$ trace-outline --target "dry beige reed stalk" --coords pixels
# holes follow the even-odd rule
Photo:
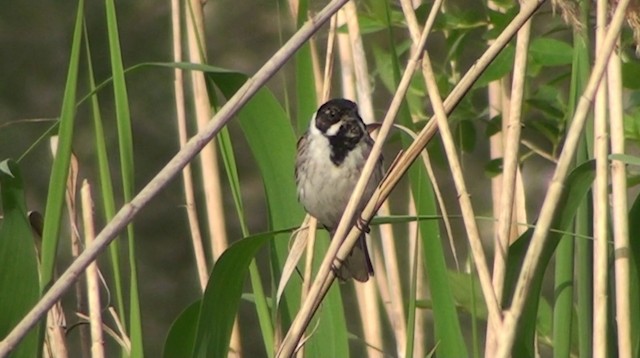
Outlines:
[[[617,160],[612,160],[611,167],[612,197],[612,213],[614,244],[613,256],[615,268],[615,298],[617,334],[617,344],[619,357],[632,357],[630,295],[630,276],[629,233],[626,166],[624,162]],[[624,119],[622,97],[621,59],[614,51],[610,59],[607,71],[608,87],[608,100],[611,140],[611,154],[625,154]]]
[[[351,46],[351,53],[354,66],[356,89],[356,97],[360,113],[365,120],[365,122],[372,121],[375,116],[373,109],[373,104],[371,96],[372,92],[371,84],[369,78],[369,72],[358,21],[358,16],[355,1],[349,0],[343,8],[349,37]]]
[[[227,236],[224,215],[223,201],[220,186],[220,179],[215,139],[212,139],[201,151],[200,160],[202,168],[202,182],[205,194],[206,211],[209,229],[213,259],[216,260],[228,246]],[[206,62],[205,56],[206,48],[204,37],[204,26],[203,3],[199,0],[191,0],[185,3],[187,36],[188,44],[188,56],[191,63],[201,64]],[[190,71],[191,78],[196,121],[200,133],[207,125],[212,114],[211,106],[208,95],[204,73],[197,71]]]
[[[103,325],[105,332],[112,336],[124,350],[129,356],[131,352],[131,341],[125,330],[125,328],[120,320],[120,317],[111,305],[108,309],[109,313],[116,325],[117,332]],[[89,318],[85,316],[85,320]]]
[[[182,171],[183,185],[185,197],[185,206],[189,227],[189,231],[196,261],[196,265],[201,291],[204,292],[208,279],[208,269],[204,247],[198,219],[193,178],[190,165],[186,165]],[[184,78],[184,72],[177,67],[174,71],[174,93],[176,109],[176,118],[180,148],[184,147],[188,139],[185,103]],[[171,7],[173,52],[173,60],[177,63],[182,62],[182,40],[180,0],[171,0]]]
[[[504,142],[502,182],[498,207],[499,214],[495,239],[493,274],[492,281],[496,297],[502,297],[506,272],[507,256],[508,250],[514,231],[517,233],[513,215],[516,201],[516,189],[518,184],[519,147],[520,141],[522,108],[524,95],[527,61],[531,27],[531,19],[524,24],[518,33],[516,43],[516,53],[514,62],[513,79],[509,104],[508,116],[504,117],[506,131],[503,135]],[[487,326],[487,340],[491,340],[500,333],[493,330],[494,324],[490,321]],[[495,342],[486,345],[485,356],[494,356]]]
[[[48,313],[46,323],[45,342],[42,354],[46,357],[59,357],[64,358],[68,356],[65,328],[67,326],[65,313],[62,307],[61,301],[57,301]],[[73,257],[78,256],[80,247],[76,221],[76,186],[78,174],[78,160],[72,152],[65,191],[65,200],[67,208],[69,223],[71,230],[70,241]],[[50,149],[53,157],[57,156],[58,140],[58,136],[53,136],[50,140]],[[78,302],[83,302],[82,298],[78,296],[77,289],[75,298],[79,298]],[[54,277],[58,274],[54,272]],[[76,288],[80,286],[76,285]]]
[[[71,256],[75,258],[79,255],[83,247],[77,222],[78,218],[78,211],[76,203],[77,199],[78,178],[79,168],[79,163],[75,154],[72,154],[69,169],[65,194],[65,204],[68,216],[70,231]],[[84,313],[87,309],[87,301],[81,280],[75,284],[76,311]],[[90,339],[90,333],[86,326],[82,325],[79,328],[80,344],[81,353],[89,355],[90,350],[88,343]]]
[[[88,319],[90,327],[91,339],[91,344],[90,349],[92,358],[101,358],[105,357],[104,348],[104,342],[102,324],[102,310],[100,296],[100,280],[96,261],[94,261],[87,267],[86,274],[86,289],[88,301],[88,309],[89,315]],[[93,242],[95,235],[95,231],[93,217],[93,203],[91,191],[91,187],[86,179],[82,183],[81,192],[82,214],[85,245],[88,246]]]
[[[228,247],[228,243],[221,186],[216,144],[217,139],[213,138],[202,150],[200,157],[202,181],[205,197],[205,203],[212,253],[214,263]],[[191,0],[185,2],[188,49],[188,56],[191,63],[201,64],[206,62],[206,45],[203,8],[204,4],[199,0]],[[197,128],[200,132],[205,129],[212,114],[212,109],[209,99],[204,73],[199,71],[190,71]],[[240,333],[237,316],[232,331],[229,354],[233,356],[242,356],[242,345],[240,341]]]
[[[593,141],[594,145],[593,152],[596,163],[596,175],[593,187],[593,230],[594,234],[593,257],[593,275],[594,279],[593,290],[593,354],[597,357],[605,357],[607,352],[608,298],[608,208],[608,156],[607,113],[607,84],[605,72],[597,90],[594,108],[594,136]],[[597,0],[596,27],[596,54],[602,53],[608,13],[608,0]]]

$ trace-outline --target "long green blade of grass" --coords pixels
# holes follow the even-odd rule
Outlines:
[[[584,239],[576,244],[572,237],[565,236],[561,240],[556,251],[555,302],[553,310],[554,314],[553,341],[554,354],[558,356],[569,356],[572,351],[572,338],[574,330],[584,333],[591,331],[587,328],[591,323],[580,324],[578,327],[574,327],[574,278],[581,277],[579,285],[584,286],[586,278],[591,274],[591,257],[583,255],[587,246],[592,243]],[[573,110],[578,102],[588,79],[588,54],[585,42],[588,40],[586,33],[576,30],[574,34],[573,61],[572,66],[570,92],[567,108],[571,109],[565,114],[565,118],[569,119],[573,117]],[[576,233],[585,235],[589,234],[588,213],[589,201],[583,201],[577,211],[574,229]],[[582,144],[576,156],[576,163],[582,163],[589,160],[586,149]],[[580,302],[591,299],[591,290],[587,291],[578,291],[578,295],[582,294]],[[590,323],[591,308],[589,304],[589,312],[587,316],[578,318],[578,322],[583,322],[588,318]],[[575,258],[579,263],[579,271],[574,274]],[[583,341],[587,337],[582,337]],[[579,290],[583,288],[579,286]]]
[[[101,196],[103,215],[105,222],[109,222],[115,215],[116,209],[112,182],[106,143],[99,103],[96,88],[92,63],[92,59],[88,34],[85,25],[85,48],[87,60],[87,68],[89,87],[92,94],[90,98],[94,129],[94,136],[95,150],[98,167],[99,177],[99,187]],[[121,322],[126,322],[122,276],[120,268],[120,242],[116,239],[109,246],[110,265],[115,285],[115,290],[116,306]]]
[[[133,141],[128,97],[121,54],[115,5],[113,0],[107,0],[105,3],[111,64],[117,120],[119,150],[124,198],[124,202],[129,202],[133,197],[135,186],[134,178]],[[129,300],[129,333],[131,341],[131,357],[144,357],[143,348],[142,325],[141,319],[135,248],[135,242],[133,226],[131,223],[127,228],[129,255],[130,285]]]
[[[74,29],[68,70],[60,118],[58,133],[58,146],[49,181],[42,241],[40,285],[41,292],[52,282],[59,238],[62,210],[71,155],[76,107],[76,96],[81,45],[84,8],[84,0],[79,0]]]
[[[573,293],[574,285],[573,281],[574,255],[574,248],[575,246],[573,237],[566,235],[561,238],[556,251],[555,282],[555,286],[554,293],[555,297],[553,327],[554,355],[566,357],[570,355],[571,351],[571,338],[573,329],[578,327],[572,327],[573,319]]]
[[[448,272],[445,260],[438,223],[434,221],[426,221],[420,223],[419,227],[422,239],[423,254],[426,272],[429,279],[429,285],[433,303],[433,310],[437,351],[438,355],[449,356],[467,356],[467,350],[464,341],[448,276]],[[434,194],[423,168],[415,166],[409,173],[413,189],[417,212],[421,215],[436,215],[437,211]]]
[[[246,222],[246,218],[240,190],[240,181],[238,173],[230,135],[227,126],[220,131],[218,138],[218,142],[231,189],[238,217],[244,237],[249,236],[249,232]],[[250,265],[249,269],[253,291],[253,295],[266,352],[268,357],[273,357],[274,349],[274,333],[273,324],[258,269],[255,260]]]
[[[576,328],[578,333],[578,355],[584,357],[592,356],[593,347],[592,343],[593,329],[593,242],[589,240],[577,240],[576,245],[576,257],[577,303],[576,312],[578,324]],[[584,26],[574,32],[573,49],[574,54],[571,75],[570,101],[568,107],[574,109],[579,97],[584,91],[589,75],[589,35],[588,26]],[[593,215],[591,193],[587,193],[587,199],[581,205],[576,214],[575,227],[576,234],[591,235]],[[583,139],[576,156],[577,163],[584,161],[593,157],[589,153],[591,139],[593,135],[592,126],[588,125],[583,135]],[[580,2],[580,19],[583,24],[589,24],[590,2]],[[556,329],[563,329],[561,325]]]

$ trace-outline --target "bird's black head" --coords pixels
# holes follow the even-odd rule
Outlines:
[[[355,147],[366,134],[366,127],[358,112],[357,104],[349,100],[340,98],[330,100],[321,106],[316,113],[314,122],[316,127],[322,135],[328,138],[332,151],[331,159],[337,166],[341,163],[349,152]]]
[[[359,140],[365,132],[365,126],[359,114],[356,103],[346,99],[338,98],[340,99],[331,99],[319,108],[315,116],[315,126],[322,134],[328,137],[334,137],[353,138]]]

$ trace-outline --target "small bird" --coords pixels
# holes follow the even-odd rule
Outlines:
[[[308,213],[315,217],[333,236],[367,159],[374,144],[358,111],[357,104],[346,99],[331,99],[320,107],[311,119],[309,128],[298,142],[295,172],[298,199]],[[357,281],[366,282],[373,273],[373,269],[366,245],[365,235],[363,232],[357,243],[336,274],[343,282],[353,277]],[[354,222],[360,219],[360,213],[372,195],[383,176],[382,156],[380,157],[366,187],[354,217]]]

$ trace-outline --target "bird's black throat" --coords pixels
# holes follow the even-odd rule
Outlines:
[[[339,166],[343,163],[348,154],[355,148],[361,139],[361,137],[352,137],[346,136],[342,129],[334,136],[328,137],[329,142],[331,150],[330,159],[334,165]]]

